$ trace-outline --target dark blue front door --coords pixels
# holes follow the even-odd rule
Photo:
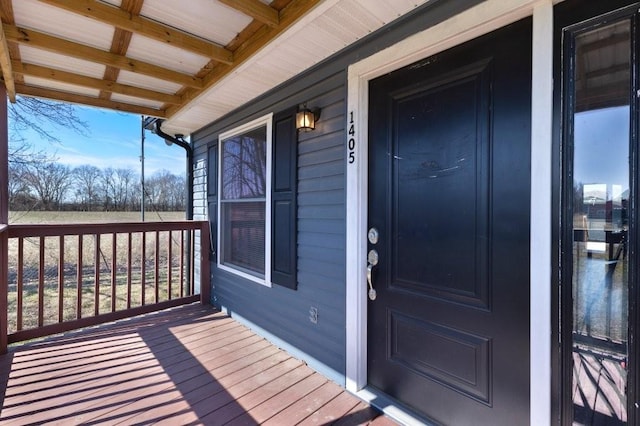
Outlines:
[[[527,424],[529,417],[529,279],[531,23],[528,19],[375,80],[370,85],[369,172],[369,227],[378,229],[379,241],[367,247],[378,252],[379,262],[373,269],[373,284],[377,291],[377,299],[369,302],[368,337],[368,383],[426,418],[445,424]]]

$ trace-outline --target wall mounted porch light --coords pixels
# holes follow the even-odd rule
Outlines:
[[[296,115],[296,128],[300,131],[307,132],[315,129],[315,122],[319,119],[320,115],[320,108],[310,109],[307,108],[306,104],[304,104],[301,110],[298,111]]]

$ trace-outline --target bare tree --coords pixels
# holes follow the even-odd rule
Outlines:
[[[119,168],[115,170],[116,174],[117,182],[117,205],[120,210],[126,210],[128,206],[129,201],[132,197],[131,192],[135,182],[137,181],[135,172],[131,169]]]
[[[49,164],[55,161],[55,156],[34,148],[25,135],[26,131],[31,130],[40,137],[50,142],[59,142],[58,129],[63,128],[72,129],[80,134],[88,134],[88,125],[78,117],[75,105],[22,96],[18,96],[16,102],[8,104],[9,144],[9,175],[10,209],[15,210],[27,210],[32,208],[36,202],[43,202],[33,184],[43,190],[41,184],[33,182],[40,180],[38,175],[42,175]],[[38,167],[43,173],[36,173]],[[48,198],[45,202],[52,202]],[[45,196],[49,198],[51,194]]]
[[[101,169],[95,166],[87,165],[77,167],[72,171],[75,179],[75,187],[76,199],[83,210],[91,211],[93,209],[99,204],[102,191],[101,177],[102,173]]]
[[[164,190],[159,173],[155,173],[154,175],[150,177],[145,179],[145,198],[152,208],[159,211],[164,209],[161,204],[162,204],[164,196],[163,194]]]
[[[72,173],[70,167],[57,163],[46,163],[46,164],[35,166],[29,166],[25,174],[25,180],[33,194],[37,197],[42,209],[47,210],[59,209],[72,183]]]
[[[116,169],[111,168],[107,168],[102,171],[101,181],[102,183],[102,189],[104,196],[103,202],[105,209],[120,210],[127,210],[129,201],[133,198],[132,194],[135,186],[134,183],[138,180],[135,172],[131,169],[120,168]]]
[[[103,204],[103,210],[106,211],[115,209],[114,197],[116,192],[114,179],[115,175],[115,170],[112,168],[107,168],[102,170],[101,179],[102,200]]]
[[[130,188],[130,196],[128,204],[128,209],[131,211],[139,211],[141,207],[142,190],[139,184],[140,179],[139,174],[135,174],[135,178],[133,183]]]
[[[31,130],[35,132],[42,138],[51,142],[60,142],[60,138],[55,134],[55,129],[64,128],[71,129],[80,134],[84,135],[88,135],[88,125],[78,117],[76,107],[71,104],[30,97],[18,96],[16,103],[10,103],[8,109],[9,129],[12,134],[14,141],[24,141],[23,132],[27,130]]]
[[[170,177],[171,179],[169,187],[170,201],[169,210],[176,211],[180,211],[185,209],[186,205],[186,176],[182,175],[179,176],[171,174]]]
[[[27,131],[31,131],[41,138],[52,143],[61,143],[59,129],[71,129],[79,134],[88,136],[89,130],[88,125],[80,119],[77,113],[78,109],[74,105],[41,99],[19,96],[16,103],[9,105],[9,157],[10,177],[9,181],[10,203],[12,210],[34,208],[36,203],[40,209],[60,209],[65,202],[68,208],[115,210],[136,210],[140,208],[141,190],[138,184],[139,176],[133,169],[109,168],[103,170],[91,165],[80,166],[72,170],[66,166],[55,163],[55,156],[44,151],[35,149],[28,139],[30,135]],[[174,175],[167,171],[161,171],[148,180],[149,189],[147,195],[157,210],[183,210],[185,206],[185,177]],[[250,179],[255,179],[255,175],[260,175],[259,171],[250,170],[248,174]],[[250,182],[249,186],[260,186],[260,182]],[[254,152],[246,152],[249,157],[256,156]],[[75,197],[73,203],[66,196]]]
[[[183,210],[185,205],[186,181],[185,176],[177,176],[166,170],[161,170],[146,180],[146,190],[147,196],[154,208],[160,211],[176,211]]]
[[[50,142],[61,142],[56,130],[62,128],[71,129],[82,135],[88,135],[88,125],[78,117],[76,107],[70,104],[29,97],[18,96],[16,103],[10,103],[8,109],[9,135],[9,164],[36,164],[55,160],[52,156],[41,150],[36,150],[24,135],[27,130],[32,130],[40,137]]]
[[[69,209],[109,211],[135,211],[140,208],[141,188],[137,184],[140,176],[132,169],[118,169],[108,168],[103,170],[95,166],[86,165],[71,169],[67,166],[52,162],[46,162],[37,166],[20,164],[11,166],[9,186],[11,210],[30,210],[34,208],[46,210]],[[181,211],[185,209],[186,193],[186,179],[184,175],[175,175],[166,170],[161,170],[146,180],[146,195],[151,209],[159,211]]]
[[[250,134],[228,139],[223,142],[223,156],[222,187],[224,199],[234,199],[264,197],[266,188],[266,141],[262,138]]]
[[[9,194],[9,203],[11,210],[29,210],[33,208],[36,203],[34,197],[30,194],[29,187],[25,179],[26,171],[26,167],[22,164],[12,164],[9,168],[8,190]]]

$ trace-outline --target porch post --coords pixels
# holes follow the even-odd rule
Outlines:
[[[8,182],[8,126],[7,103],[7,93],[4,85],[0,83],[0,354],[4,354],[7,350],[8,316],[8,251],[8,235],[7,230],[9,205]]]
[[[541,0],[533,7],[532,85],[533,89],[532,96],[531,173],[530,277],[530,424],[535,425],[551,424],[551,244],[552,134],[553,88],[553,0]]]
[[[207,221],[203,221],[201,226],[200,241],[200,297],[202,305],[211,305],[211,286],[210,261],[209,257],[210,245],[209,224]]]

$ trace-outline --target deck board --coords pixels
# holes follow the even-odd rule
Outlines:
[[[224,424],[241,416],[247,419],[246,421],[252,420],[259,424],[263,423],[289,406],[294,398],[301,398],[305,396],[310,392],[325,383],[326,379],[318,375],[313,374],[311,370],[306,367],[302,367],[299,375],[292,375],[284,376],[264,387],[258,389],[245,397],[238,400],[239,406],[232,406],[223,411],[216,413],[212,413],[209,418],[212,420],[220,418]],[[246,411],[239,410],[240,405]]]
[[[0,425],[49,424],[165,424],[169,425],[180,424],[271,424],[330,424],[338,420],[344,425],[366,424],[377,418],[378,424],[394,424],[373,409],[288,354],[215,309],[194,304],[54,337],[12,348],[8,354],[0,356],[0,385],[5,385],[0,397]]]
[[[344,391],[333,384],[334,383],[325,382],[320,386],[302,398],[295,401],[288,407],[262,424],[272,426],[276,426],[288,423],[299,423],[327,404]]]
[[[308,426],[313,425],[321,425],[330,424],[350,412],[359,402],[344,391],[341,392],[341,393],[324,405],[316,410],[312,415],[300,422],[300,425]]]

